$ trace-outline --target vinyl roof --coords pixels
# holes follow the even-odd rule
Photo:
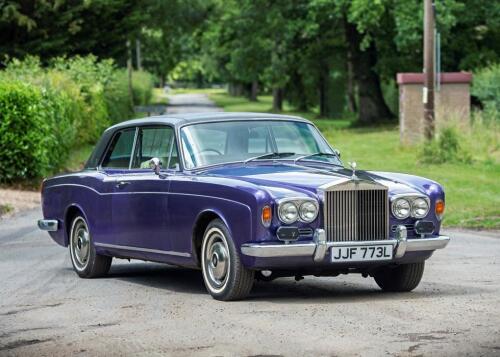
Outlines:
[[[276,120],[290,120],[308,122],[308,120],[295,116],[264,113],[238,112],[199,112],[193,113],[170,114],[157,116],[153,116],[139,119],[135,119],[122,122],[111,127],[107,130],[112,130],[125,127],[132,126],[162,124],[168,124],[176,126],[180,126],[193,123],[202,122],[215,122],[241,120],[261,120],[265,119]]]

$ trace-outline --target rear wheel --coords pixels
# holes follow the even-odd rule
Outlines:
[[[203,277],[206,288],[213,298],[225,301],[242,299],[248,295],[253,285],[254,279],[254,272],[244,267],[241,262],[240,258],[233,241],[225,224],[219,219],[214,219],[208,226],[205,232],[203,239],[201,252]]]
[[[423,275],[425,264],[425,262],[399,265],[395,267],[388,267],[380,269],[374,276],[375,281],[382,290],[394,292],[409,292],[416,288],[419,284]]]
[[[91,278],[103,276],[107,274],[111,265],[112,257],[100,255],[96,253],[88,227],[86,220],[80,214],[73,219],[71,226],[69,247],[71,260],[74,270],[81,278]]]

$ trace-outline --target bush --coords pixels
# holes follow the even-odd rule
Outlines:
[[[460,138],[457,130],[452,127],[446,127],[438,134],[437,138],[428,143],[424,144],[421,154],[421,162],[429,164],[438,164],[454,162],[471,162],[471,156],[463,150],[460,144]]]
[[[500,119],[500,63],[499,63],[480,70],[474,74],[472,90],[472,94],[479,98],[484,107],[484,110],[490,118]]]
[[[47,120],[47,112],[43,102],[42,94],[40,90],[18,82],[6,83],[0,83],[0,181],[7,182],[22,178],[32,178],[49,172],[51,168],[50,150],[55,146],[56,139]]]
[[[430,142],[424,143],[422,148],[419,153],[420,162],[433,164],[450,163],[470,163],[474,162],[493,163],[500,162],[500,130],[498,121],[494,120],[485,112],[478,111],[473,113],[472,119],[471,123],[450,119],[446,127],[439,128],[436,138]]]
[[[132,81],[134,104],[137,105],[144,105],[148,104],[151,100],[153,87],[154,87],[154,81],[153,77],[150,73],[143,71],[134,71],[132,75]]]
[[[63,58],[55,59],[49,68],[42,68],[37,57],[28,57],[22,61],[14,59],[8,62],[6,69],[0,72],[0,182],[9,182],[20,179],[29,179],[50,174],[63,166],[71,148],[87,143],[94,143],[108,125],[133,117],[133,110],[125,71],[116,68],[111,60],[98,61],[94,56]],[[138,104],[147,104],[151,98],[153,83],[152,77],[146,72],[136,72],[134,76],[133,92]]]

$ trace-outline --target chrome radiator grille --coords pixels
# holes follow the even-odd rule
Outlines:
[[[357,190],[359,189],[329,191],[325,192],[324,213],[324,220],[326,235],[328,241],[366,241],[387,239],[388,235],[388,193],[387,189],[380,189],[375,189]]]

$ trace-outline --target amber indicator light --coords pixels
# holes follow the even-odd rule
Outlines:
[[[271,221],[272,217],[272,211],[270,206],[264,206],[262,210],[262,222],[267,225],[269,225]]]
[[[438,200],[436,203],[435,207],[435,211],[438,216],[444,215],[443,214],[445,210],[445,205],[444,201]]]

